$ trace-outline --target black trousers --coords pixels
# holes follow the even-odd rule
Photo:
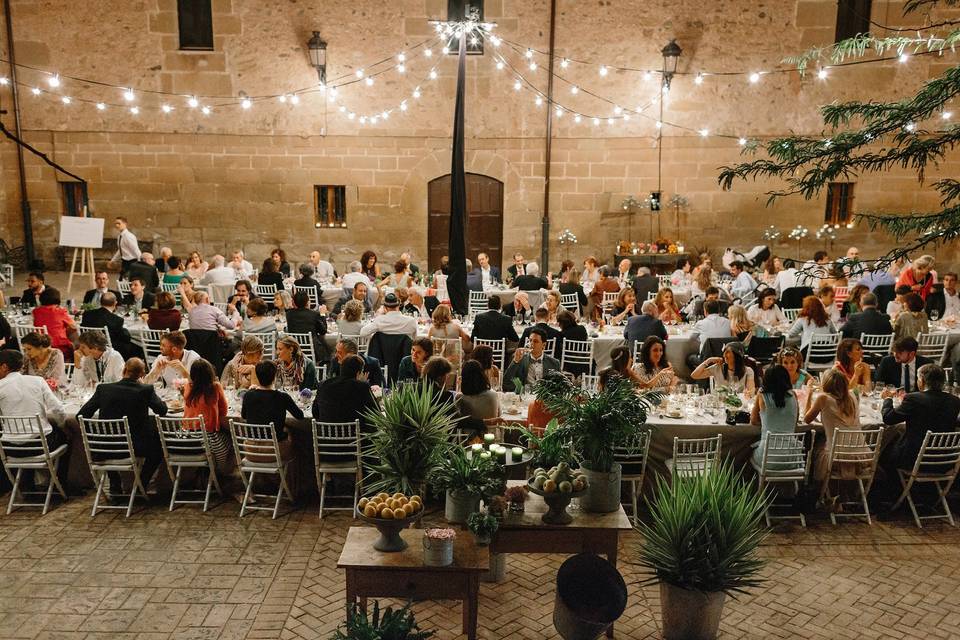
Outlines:
[[[64,444],[69,444],[69,440],[66,434],[59,428],[54,426],[49,434],[45,437],[48,449],[52,451]],[[57,477],[65,491],[67,486],[68,468],[70,454],[69,450],[58,460]],[[21,490],[33,490],[35,486],[34,475],[34,470],[24,470],[21,477]],[[5,445],[8,455],[12,457],[25,457],[35,453],[25,450],[22,454],[17,451],[18,447],[15,443],[9,443]]]
[[[137,260],[131,260],[121,259],[121,276],[126,278],[129,268]]]

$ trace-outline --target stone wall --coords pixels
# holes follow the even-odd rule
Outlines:
[[[184,253],[195,248],[209,255],[242,246],[254,262],[277,244],[298,260],[317,247],[340,265],[372,247],[386,262],[405,249],[424,259],[427,239],[427,182],[448,172],[455,63],[448,59],[438,64],[439,79],[420,83],[424,96],[416,102],[408,94],[430,67],[412,51],[407,74],[384,73],[371,88],[361,82],[341,88],[339,102],[359,115],[393,107],[406,95],[411,108],[373,126],[349,120],[321,93],[305,94],[298,107],[265,99],[246,112],[236,105],[216,106],[209,117],[188,108],[183,97],[150,95],[147,90],[226,97],[202,102],[219,105],[243,91],[254,96],[291,90],[317,83],[303,45],[316,28],[328,42],[329,77],[334,78],[430,37],[429,17],[443,17],[444,1],[371,2],[214,0],[215,52],[178,52],[175,0],[102,0],[80,9],[65,0],[12,1],[18,62],[65,74],[137,87],[138,116],[117,105],[100,112],[82,99],[123,104],[119,91],[66,80],[56,95],[21,93],[26,140],[90,182],[91,209],[99,216],[126,215],[137,234]],[[684,49],[680,72],[771,69],[785,56],[832,39],[836,3],[828,0],[753,2],[740,1],[645,3],[610,0],[589,3],[558,1],[557,54],[639,68],[660,67],[659,49],[674,36]],[[952,55],[833,70],[827,82],[791,73],[769,75],[753,86],[743,77],[710,77],[699,87],[688,74],[675,78],[663,119],[696,130],[751,136],[820,132],[817,105],[857,97],[888,100],[905,95],[956,59]],[[658,155],[654,105],[629,121],[596,127],[567,115],[555,121],[551,181],[551,254],[554,263],[566,256],[555,238],[566,227],[580,238],[570,257],[610,256],[617,240],[628,236],[620,203],[627,194],[645,195],[656,188]],[[504,182],[504,253],[539,254],[544,185],[544,108],[535,106],[532,93],[514,91],[508,72],[495,70],[490,46],[486,55],[469,59],[467,169]],[[665,199],[678,192],[689,200],[678,235],[691,247],[753,246],[767,225],[819,227],[823,220],[824,199],[789,198],[766,208],[766,194],[775,183],[740,184],[730,193],[718,189],[717,168],[741,158],[737,140],[666,127],[662,144],[662,187]],[[658,85],[635,72],[613,72],[601,79],[595,68],[574,64],[558,73],[584,89],[574,97],[562,79],[555,86],[558,103],[586,114],[613,116],[613,106],[585,95],[588,89],[628,108],[648,103]],[[856,211],[919,211],[937,206],[937,197],[908,171],[858,179]],[[485,13],[505,40],[546,50],[549,14],[546,0],[487,0]],[[48,260],[54,252],[62,200],[54,171],[28,155],[27,178],[38,248]],[[15,154],[10,143],[0,147],[3,176],[0,205],[3,236],[14,245],[22,242]],[[348,229],[314,229],[314,184],[347,184]],[[841,232],[837,253],[853,242],[867,254],[890,247],[890,238],[859,229]],[[917,24],[918,18],[901,19],[897,3],[875,3],[873,20],[887,25]],[[633,240],[649,240],[649,215],[637,214],[632,224]],[[954,155],[927,176],[960,175],[960,156]],[[661,213],[661,234],[677,238],[674,211]],[[38,73],[21,70],[21,83],[44,86]],[[545,87],[543,69],[523,75]],[[957,259],[955,247],[938,251],[947,262]],[[797,247],[785,244],[777,252],[793,256]],[[163,102],[176,107],[170,115],[158,112]],[[805,242],[804,254],[823,243]],[[59,94],[76,98],[66,108]]]

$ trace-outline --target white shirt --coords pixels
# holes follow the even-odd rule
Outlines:
[[[732,337],[731,325],[729,319],[716,314],[711,314],[697,322],[694,326],[692,336],[699,336],[700,348],[702,349],[704,345],[709,338],[727,338]]]
[[[906,369],[906,375],[909,376],[909,388],[912,393],[918,391],[917,387],[916,368],[916,358],[907,363],[898,363],[900,368],[900,387],[906,389],[908,381],[904,379],[904,369]]]
[[[745,271],[741,271],[734,281],[731,287],[731,292],[734,297],[741,297],[753,291],[757,286],[757,284],[753,278]]]
[[[804,263],[802,271],[798,277],[798,282],[800,286],[808,286],[815,289],[819,288],[820,279],[826,276],[826,267],[811,260]]]
[[[960,291],[955,292],[952,296],[944,289],[944,298],[945,302],[944,317],[953,316],[955,317],[960,315]]]
[[[482,281],[482,285],[485,287],[489,286],[493,281],[491,276],[491,272],[489,266],[485,268],[481,267],[480,269]]]
[[[360,337],[368,337],[377,332],[388,334],[404,334],[409,335],[412,339],[416,338],[418,323],[415,317],[405,315],[396,310],[392,310],[376,317],[370,322],[363,326],[360,333]]]
[[[253,268],[250,262],[246,260],[242,260],[238,266],[236,263],[231,262],[228,266],[233,270],[237,277],[236,279],[242,279],[249,278],[253,273]]]
[[[318,264],[314,265],[315,273],[315,277],[319,279],[332,279],[334,276],[334,269],[331,263],[327,261],[320,260]]]
[[[773,286],[779,296],[787,289],[799,286],[798,282],[800,274],[797,269],[793,268],[785,269],[777,273]]]
[[[236,276],[237,272],[231,267],[224,266],[209,269],[201,280],[202,284],[232,284],[237,280]]]
[[[64,418],[64,408],[61,402],[53,393],[44,379],[37,376],[25,376],[18,372],[13,372],[7,374],[0,382],[0,414],[7,416],[34,416],[39,415],[44,434],[49,434],[52,430],[51,420],[58,423],[62,422]],[[10,440],[25,439],[9,436]]]
[[[344,289],[352,292],[355,286],[359,281],[367,285],[368,289],[373,286],[368,277],[364,274],[360,272],[351,272],[344,275],[342,279],[342,285]]]
[[[170,366],[166,366],[161,370],[161,364],[167,361],[167,358],[159,355],[150,371],[144,378],[144,382],[150,384],[161,378],[165,382],[166,386],[172,388],[177,379],[187,377],[176,368]],[[180,359],[180,361],[188,373],[191,367],[194,362],[201,358],[195,351],[185,349]]]
[[[775,326],[779,324],[788,322],[786,317],[778,306],[775,303],[771,308],[763,310],[758,306],[751,307],[747,312],[747,316],[750,321],[766,326]]]
[[[118,236],[118,249],[113,256],[113,260],[121,259],[124,260],[136,260],[141,257],[141,253],[136,236],[128,229],[124,229]]]
[[[85,356],[81,358],[80,366],[76,370],[73,381],[75,385],[80,386],[90,383],[111,383],[119,381],[122,377],[123,370],[125,363],[123,357],[115,350],[108,347],[100,357],[99,362],[103,374],[98,377],[97,370],[98,361],[91,357]]]

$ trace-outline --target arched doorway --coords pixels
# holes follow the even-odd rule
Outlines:
[[[502,257],[503,217],[503,182],[480,174],[466,173],[467,214],[466,225],[466,256],[476,265],[476,255],[481,252],[487,253],[493,265],[500,266]],[[447,174],[430,181],[428,185],[428,255],[429,267],[432,271],[439,267],[441,257],[448,254],[448,244],[451,186],[451,175]]]

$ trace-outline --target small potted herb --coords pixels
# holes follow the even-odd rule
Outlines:
[[[467,524],[470,531],[475,535],[477,544],[483,546],[488,545],[499,527],[499,521],[494,516],[484,512],[476,512],[471,514],[468,518]]]

